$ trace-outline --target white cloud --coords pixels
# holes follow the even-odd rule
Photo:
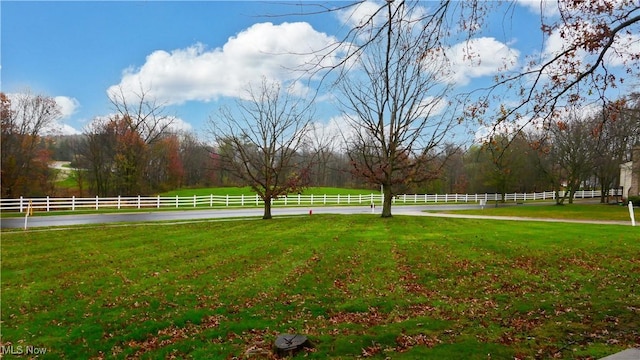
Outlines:
[[[384,23],[385,19],[384,17],[385,13],[384,12],[380,13],[379,11],[382,6],[382,3],[371,1],[365,1],[354,6],[345,9],[338,12],[338,18],[343,24],[347,25],[351,28],[360,27],[366,24],[375,26],[379,23]]]
[[[443,49],[444,53],[435,50],[431,55],[433,60],[427,62],[438,67],[443,61],[448,64],[447,69],[439,79],[444,82],[465,85],[469,83],[472,78],[494,75],[501,71],[509,70],[516,67],[520,55],[519,51],[491,37],[480,37]],[[341,22],[351,28],[367,24],[373,27],[386,21],[386,11],[378,12],[384,4],[379,2],[371,1],[365,1],[357,5],[339,12],[338,17]],[[410,9],[406,16],[416,23],[421,23],[420,18],[430,11],[422,6],[417,6]],[[364,30],[361,35],[365,37],[370,35]]]
[[[494,75],[500,72],[510,70],[516,67],[520,53],[519,51],[491,37],[481,37],[457,44],[445,50],[448,61],[449,70],[445,76],[445,81],[461,85],[465,85],[469,83],[472,78]]]
[[[82,133],[73,127],[67,124],[58,124],[58,127],[54,129],[49,129],[53,131],[49,132],[52,134],[67,135],[78,135]]]
[[[315,148],[326,147],[331,151],[346,151],[346,143],[353,140],[355,135],[355,131],[347,115],[338,115],[325,122],[314,122],[311,124],[311,130],[307,135],[307,141]]]
[[[65,96],[56,96],[54,99],[60,110],[61,114],[61,118],[64,119],[69,117],[75,113],[80,106],[80,104],[77,99]]]
[[[521,118],[514,122],[510,121],[504,121],[498,124],[480,126],[475,132],[474,137],[474,143],[479,144],[485,143],[495,136],[499,136],[514,137],[519,131],[534,132],[542,131],[543,127],[543,122],[541,119],[537,121],[533,120],[530,118]]]
[[[75,128],[67,124],[60,122],[69,118],[76,113],[80,106],[80,102],[76,99],[72,97],[64,96],[55,96],[54,100],[58,106],[61,114],[60,118],[55,121],[51,126],[51,127],[45,130],[45,134],[73,135],[81,134],[81,132]]]
[[[624,34],[616,39],[611,49],[607,54],[605,60],[608,65],[615,66],[621,66],[630,65],[637,61],[635,59],[640,53],[640,34]]]
[[[448,99],[444,98],[445,97],[438,98],[431,96],[429,96],[421,101],[420,106],[418,110],[418,115],[425,117],[432,117],[440,115],[444,113],[448,106]]]
[[[141,67],[126,69],[120,83],[109,88],[108,93],[112,93],[120,87],[128,94],[139,92],[140,88],[149,89],[148,95],[168,105],[179,104],[189,101],[210,101],[222,97],[241,97],[245,95],[248,83],[259,81],[264,77],[272,81],[289,82],[310,77],[310,75],[301,71],[319,62],[319,52],[338,43],[335,38],[314,30],[307,22],[275,24],[269,23],[258,23],[230,38],[223,47],[210,50],[200,43],[184,49],[177,49],[170,52],[159,50],[147,56],[146,61]],[[323,66],[333,65],[337,59],[333,56],[326,56],[320,61]]]
[[[518,4],[526,8],[530,11],[536,14],[540,14],[544,16],[554,16],[559,14],[558,4],[558,0],[517,0]]]
[[[171,122],[168,128],[174,131],[180,132],[184,131],[185,132],[190,132],[194,129],[193,128],[191,124],[178,117],[171,117],[166,120]]]

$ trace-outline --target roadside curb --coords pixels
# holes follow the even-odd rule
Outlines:
[[[640,348],[631,348],[608,356],[600,359],[601,360],[640,360]]]

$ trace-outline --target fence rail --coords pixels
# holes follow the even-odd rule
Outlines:
[[[25,212],[30,208],[36,211],[64,211],[112,209],[189,208],[206,208],[262,206],[263,202],[258,195],[240,195],[236,196],[226,195],[215,195],[195,196],[170,196],[100,197],[82,198],[78,197],[64,198],[47,197],[43,198],[28,198],[0,199],[0,211],[12,211]],[[358,195],[296,195],[281,197],[272,201],[272,206],[340,205],[358,205],[381,204],[383,195],[374,193]],[[395,196],[393,200],[395,204],[459,203],[498,201],[502,201],[502,194],[406,194]],[[555,199],[556,195],[552,190],[538,193],[515,193],[505,194],[504,200],[513,202]],[[586,190],[576,192],[575,198],[596,198],[601,196],[601,190]],[[620,195],[613,189],[610,195]]]

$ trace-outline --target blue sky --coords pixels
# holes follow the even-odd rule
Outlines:
[[[108,115],[113,112],[107,93],[119,87],[126,91],[139,90],[142,83],[149,93],[167,105],[167,112],[177,117],[176,126],[190,130],[204,138],[207,119],[223,104],[240,96],[247,82],[262,75],[284,81],[293,81],[301,75],[288,71],[303,59],[295,56],[339,38],[350,25],[337,13],[316,16],[300,15],[311,9],[289,2],[207,1],[193,2],[147,1],[99,2],[91,1],[4,1],[0,2],[1,22],[1,86],[4,93],[17,93],[29,89],[34,93],[55,97],[63,109],[64,132],[79,132],[96,117]],[[486,22],[490,25],[474,40],[482,63],[473,65],[460,61],[456,66],[454,79],[458,89],[469,89],[491,81],[499,66],[497,59],[508,57],[515,61],[512,67],[521,66],[529,55],[546,53],[554,45],[552,41],[542,42],[539,1],[516,1],[505,20],[504,13],[496,12]],[[338,121],[339,113],[330,103],[319,104],[316,119],[327,124]],[[455,54],[456,44],[451,44],[451,51]]]

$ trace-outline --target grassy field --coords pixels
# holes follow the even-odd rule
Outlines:
[[[42,359],[161,358],[275,358],[270,345],[280,332],[307,334],[314,346],[297,357],[344,359],[358,358],[429,359],[599,358],[640,343],[640,237],[638,227],[445,219],[397,216],[389,219],[360,215],[278,218],[270,221],[250,220],[224,221],[177,225],[155,224],[25,232],[2,232],[2,303],[2,350],[32,347],[47,350]]]
[[[558,205],[550,202],[533,206],[514,205],[506,206],[500,203],[498,208],[493,204],[489,204],[483,209],[470,210],[450,211],[451,213],[476,215],[499,216],[510,216],[536,218],[570,219],[583,220],[601,220],[630,221],[630,214],[627,206],[602,204],[584,204],[576,203],[572,204]],[[640,209],[635,208],[634,216],[637,221],[640,221]]]

